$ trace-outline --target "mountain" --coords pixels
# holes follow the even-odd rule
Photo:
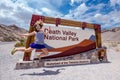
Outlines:
[[[4,42],[7,41],[8,42],[13,41],[17,41],[22,39],[24,38],[18,35],[20,33],[27,33],[28,31],[15,25],[9,25],[9,26],[2,24],[0,24],[0,41]],[[102,41],[109,41],[107,40],[112,41],[120,41],[120,35],[119,37],[120,33],[120,27],[114,27],[116,28],[107,29],[103,29],[102,32]],[[93,37],[89,38],[92,39],[93,39]]]
[[[97,40],[96,39],[95,35],[91,35],[89,39],[89,40],[93,41]]]
[[[23,33],[27,33],[28,31],[15,25],[11,25],[7,26],[2,24],[0,24],[0,41],[4,42],[17,41],[22,39],[24,38],[18,35],[18,34]]]
[[[120,27],[115,27],[115,28],[104,30],[102,32],[102,40],[105,41],[120,41]]]

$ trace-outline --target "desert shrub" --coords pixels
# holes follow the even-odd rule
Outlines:
[[[120,41],[117,43],[120,44]]]
[[[117,47],[117,43],[112,43],[112,45],[111,43],[112,47]]]
[[[26,40],[24,39],[19,39],[19,41],[13,46],[18,47],[25,47],[25,44]]]
[[[116,51],[119,52],[120,50],[120,48],[116,48]]]

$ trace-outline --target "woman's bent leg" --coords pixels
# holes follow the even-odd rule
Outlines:
[[[44,49],[41,49],[43,53],[40,54],[40,57],[44,57],[44,56],[48,55],[48,50],[46,48],[42,48]]]
[[[34,49],[30,47],[26,49],[25,47],[20,47],[18,48],[14,48],[11,53],[12,55],[15,54],[16,51],[21,51],[26,52],[30,52]]]

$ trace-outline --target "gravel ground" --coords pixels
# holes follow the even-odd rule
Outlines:
[[[120,52],[116,52],[112,49],[108,49],[107,52],[109,63],[94,64],[84,65],[67,66],[60,67],[56,67],[44,68],[46,67],[34,69],[20,70],[14,70],[15,66],[17,61],[22,58],[23,54],[21,52],[17,52],[14,56],[10,55],[10,52],[13,47],[14,43],[12,41],[11,43],[7,43],[3,44],[0,43],[0,80],[49,80],[47,79],[52,80],[120,80]]]

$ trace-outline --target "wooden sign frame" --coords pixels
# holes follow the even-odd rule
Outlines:
[[[97,24],[91,24],[89,23],[76,21],[63,19],[50,17],[40,16],[42,15],[37,15],[33,14],[32,17],[30,24],[29,32],[33,32],[34,30],[33,26],[36,21],[40,19],[45,23],[51,24],[55,24],[56,26],[61,25],[66,26],[81,27],[83,29],[87,28],[94,29],[95,33],[96,41],[96,48],[101,48],[101,43],[102,45],[101,40],[101,25]],[[34,40],[34,36],[31,36],[27,38],[26,44],[26,48],[28,48],[31,42],[32,43]],[[29,61],[31,56],[31,51],[30,53],[26,52],[24,54],[23,60],[25,61]]]

